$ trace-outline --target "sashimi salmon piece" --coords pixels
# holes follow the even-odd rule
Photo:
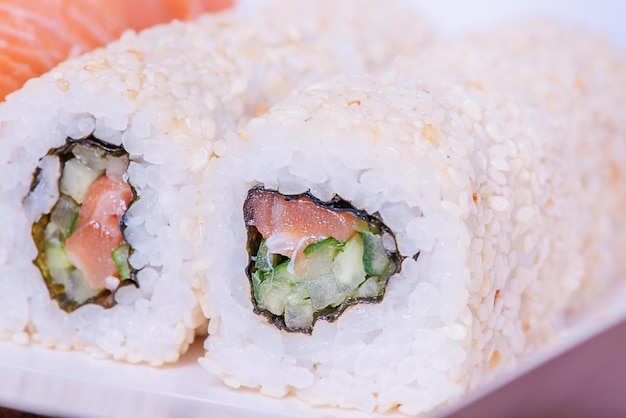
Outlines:
[[[249,225],[253,225],[267,241],[267,245],[271,252],[284,255],[292,259],[304,250],[308,244],[330,237],[334,238],[340,241],[347,241],[355,232],[354,226],[357,218],[348,212],[339,212],[320,206],[311,200],[303,197],[295,199],[288,199],[277,193],[260,189],[252,192],[247,201],[244,210],[249,221]]]
[[[235,0],[38,0],[0,0],[0,102],[9,93],[21,87],[26,80],[44,73],[63,60],[107,43],[115,39],[126,29],[140,30],[159,23],[165,23],[175,19],[184,20],[191,19],[203,12],[214,11],[231,6]]]
[[[65,243],[68,258],[73,265],[82,271],[85,277],[93,289],[106,288],[106,278],[110,276],[119,277],[115,264],[111,256],[112,251],[119,246],[123,239],[120,227],[120,221],[127,209],[133,196],[130,186],[122,181],[103,176],[96,180],[90,187],[80,208],[75,230]]]

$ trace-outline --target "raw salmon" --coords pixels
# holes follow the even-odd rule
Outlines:
[[[133,196],[130,186],[122,181],[103,176],[98,179],[90,186],[79,212],[75,230],[65,243],[67,256],[71,263],[82,271],[90,286],[94,289],[105,288],[106,278],[110,276],[119,277],[115,264],[111,256],[112,251],[124,240],[120,227],[120,220],[126,211]]]
[[[266,244],[272,253],[280,254],[293,259],[304,250],[308,244],[332,237],[340,241],[347,241],[355,232],[355,222],[357,218],[348,212],[338,212],[318,205],[310,199],[302,198],[286,200],[284,196],[274,192],[259,189],[252,192],[246,203],[244,210],[249,220],[248,224],[256,227],[266,241]]]
[[[115,39],[126,29],[140,30],[156,24],[170,21],[175,19],[184,20],[192,18],[205,11],[215,11],[232,5],[235,0],[24,0],[0,0],[0,102],[9,93],[21,87],[26,80],[44,73],[61,61],[107,43]]]

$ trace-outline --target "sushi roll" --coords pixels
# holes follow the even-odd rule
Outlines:
[[[0,211],[8,221],[0,233],[0,337],[22,343],[37,342],[49,347],[86,350],[93,355],[156,365],[177,360],[199,332],[206,332],[206,322],[196,296],[207,261],[195,250],[207,236],[202,227],[206,215],[199,190],[204,170],[222,155],[227,138],[235,137],[237,127],[278,100],[301,81],[312,80],[341,71],[368,71],[367,59],[352,41],[341,45],[341,51],[360,59],[340,62],[341,53],[314,36],[335,18],[329,13],[332,3],[315,18],[259,9],[253,14],[238,10],[204,16],[194,22],[159,26],[140,33],[129,32],[112,44],[62,64],[38,79],[33,79],[0,106]],[[360,10],[361,2],[351,2],[351,11],[367,23],[377,16],[376,9]],[[390,60],[394,53],[396,36],[379,32]],[[407,31],[426,41],[428,28],[411,26]],[[390,8],[401,15],[401,5]],[[353,27],[350,33],[359,34],[360,27]]]
[[[413,64],[420,66],[420,77],[432,85],[446,85],[453,76],[479,98],[488,88],[522,96],[541,112],[561,138],[567,138],[567,145],[546,140],[552,165],[563,165],[564,154],[571,154],[569,161],[584,155],[584,160],[566,167],[580,172],[577,182],[562,180],[558,188],[604,190],[590,198],[579,198],[579,192],[571,190],[571,196],[578,197],[568,207],[559,208],[561,212],[577,211],[575,225],[566,236],[554,239],[550,246],[554,252],[558,242],[577,242],[584,264],[570,262],[558,276],[565,282],[577,276],[580,280],[572,300],[557,298],[551,301],[537,294],[528,298],[548,305],[542,307],[546,312],[563,305],[557,300],[568,301],[566,309],[575,311],[590,304],[615,283],[615,278],[622,276],[626,270],[626,263],[619,251],[625,244],[626,173],[619,158],[624,153],[626,128],[621,115],[626,98],[626,91],[620,87],[626,84],[626,53],[603,37],[591,35],[580,29],[558,26],[547,20],[532,19],[497,28],[498,42],[494,41],[492,32],[474,34],[466,39],[443,41],[417,52]],[[516,111],[512,100],[502,99],[502,105]],[[545,199],[549,207],[553,203],[547,191]],[[463,104],[470,109],[475,106],[471,100]],[[543,280],[555,282],[553,277],[542,275]],[[481,54],[464,53],[468,50],[479,50]],[[575,45],[576,52],[573,46],[564,48],[557,45]],[[499,133],[510,137],[516,133]],[[530,132],[527,128],[522,133],[529,136]]]
[[[203,366],[229,386],[253,388],[271,396],[294,395],[314,405],[416,415],[437,409],[516,365],[521,357],[554,340],[568,310],[581,310],[578,292],[599,293],[626,272],[613,243],[623,241],[626,222],[626,173],[620,159],[626,150],[626,126],[621,115],[626,105],[623,89],[626,64],[624,54],[590,35],[551,24],[529,26],[525,22],[509,29],[433,44],[409,60],[398,62],[385,76],[344,75],[302,86],[261,116],[250,120],[238,138],[227,143],[224,155],[204,172],[203,194],[208,213],[206,231],[214,235],[200,247],[208,259],[204,293],[209,323]]]

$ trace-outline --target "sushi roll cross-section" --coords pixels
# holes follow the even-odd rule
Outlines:
[[[128,154],[120,147],[114,147],[91,138],[82,141],[69,143],[62,148],[50,151],[46,159],[55,160],[45,164],[44,168],[38,168],[30,193],[25,199],[26,211],[30,202],[43,197],[37,194],[48,192],[38,183],[54,181],[58,184],[58,199],[54,204],[50,213],[42,214],[33,226],[32,233],[38,252],[35,263],[40,270],[52,297],[58,300],[63,309],[71,311],[89,302],[99,303],[103,306],[111,306],[114,302],[113,293],[122,282],[131,281],[136,272],[129,264],[130,246],[125,240],[122,233],[123,224],[122,218],[134,198],[132,188],[127,181]],[[56,168],[53,173],[48,172],[50,165]]]
[[[347,202],[337,197],[330,202],[321,202],[308,194],[292,196],[284,196],[277,192],[254,188],[249,193],[244,205],[244,217],[248,232],[248,250],[250,254],[250,263],[247,270],[252,286],[253,301],[259,311],[265,313],[278,327],[291,331],[311,332],[315,319],[335,320],[350,304],[378,302],[383,297],[385,286],[389,277],[398,271],[401,263],[393,236],[380,220],[354,208]]]

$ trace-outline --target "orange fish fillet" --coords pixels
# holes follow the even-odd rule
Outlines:
[[[355,231],[354,227],[356,219],[355,215],[345,212],[336,212],[318,205],[309,199],[305,198],[292,199],[288,200],[274,192],[262,190],[255,190],[245,204],[244,211],[249,218],[248,225],[254,225],[264,238],[272,243],[272,252],[284,255],[291,258],[294,252],[301,253],[308,244],[329,237],[333,237],[340,241],[346,241]]]
[[[175,19],[184,20],[190,19],[203,12],[213,11],[232,6],[233,0],[0,0],[0,102],[9,93],[21,87],[26,80],[44,73],[63,60],[107,43],[115,39],[126,29],[140,30],[156,24],[168,22]]]
[[[106,279],[110,276],[118,277],[117,269],[111,256],[112,251],[124,240],[120,227],[120,220],[126,211],[132,198],[132,190],[127,183],[104,176],[98,179],[90,186],[79,212],[75,231],[65,242],[68,257],[72,264],[82,271],[90,285],[94,289],[101,289],[106,287]]]

